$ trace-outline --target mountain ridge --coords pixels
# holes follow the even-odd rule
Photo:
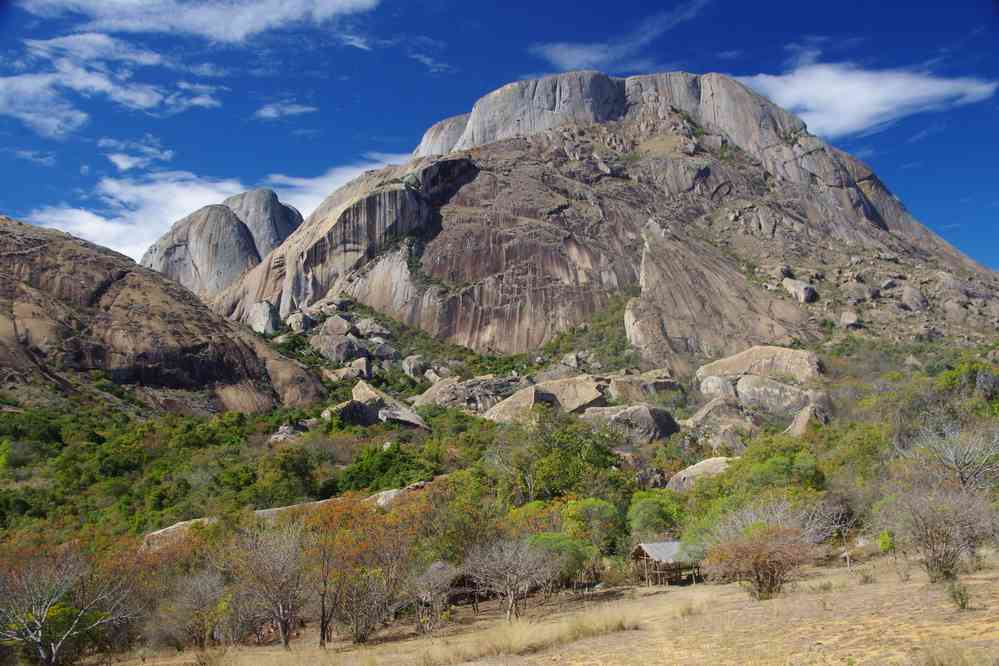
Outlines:
[[[283,318],[337,296],[348,296],[443,339],[484,352],[527,353],[605,306],[613,295],[640,288],[625,316],[630,340],[648,362],[687,373],[697,362],[736,352],[755,344],[784,344],[821,337],[822,322],[862,313],[874,329],[911,335],[984,331],[999,318],[997,275],[974,262],[914,219],[867,165],[809,134],[803,122],[737,81],[722,75],[673,72],[618,79],[587,70],[510,83],[480,98],[470,113],[446,119],[428,129],[409,163],[367,173],[332,194],[283,244],[211,301],[219,313],[245,322],[255,304],[267,300]],[[880,290],[882,284],[907,282],[928,280],[909,288],[941,292],[923,313],[902,303],[901,288]],[[781,281],[798,277],[820,301],[800,302]],[[941,270],[951,276],[943,288],[926,276]],[[954,290],[952,283],[970,280],[980,287]]]

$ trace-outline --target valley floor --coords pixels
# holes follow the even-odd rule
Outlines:
[[[363,649],[340,643],[325,653],[315,648],[312,631],[297,639],[290,654],[277,648],[245,648],[221,654],[146,655],[129,663],[157,666],[216,664],[224,666],[327,664],[331,666],[470,663],[492,666],[547,664],[566,666],[662,664],[666,665],[725,664],[779,665],[832,664],[900,664],[924,666],[993,666],[999,651],[999,560],[993,555],[981,570],[962,579],[971,592],[972,610],[958,611],[949,599],[946,586],[929,584],[923,572],[913,567],[910,580],[901,582],[890,559],[882,559],[848,569],[812,569],[789,593],[771,602],[754,602],[737,585],[705,585],[664,588],[628,588],[606,592],[601,598],[554,600],[540,606],[533,603],[527,613],[530,622],[508,629],[494,606],[488,604],[477,618],[468,607],[459,609],[455,623],[436,638],[387,633]],[[460,661],[488,644],[529,642],[543,635],[564,633],[581,615],[637,621],[641,628],[580,640],[521,656],[501,655],[470,662]]]

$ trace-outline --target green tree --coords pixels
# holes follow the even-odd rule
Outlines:
[[[643,540],[656,538],[679,527],[682,521],[684,512],[682,502],[675,492],[665,489],[661,490],[638,491],[633,496],[627,512],[628,526],[634,540]]]
[[[563,512],[563,523],[565,533],[574,538],[580,539],[591,544],[602,553],[611,553],[621,530],[621,517],[615,506],[606,500],[595,498],[568,501]]]

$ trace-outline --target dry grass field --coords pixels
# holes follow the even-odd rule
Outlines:
[[[665,588],[630,588],[610,591],[598,597],[553,600],[543,605],[531,604],[525,620],[509,627],[490,604],[476,618],[469,608],[458,609],[454,623],[436,637],[421,637],[401,630],[380,635],[373,644],[360,648],[338,643],[325,653],[314,647],[314,636],[307,630],[288,653],[278,648],[245,648],[221,654],[146,655],[129,663],[162,666],[210,664],[221,666],[281,665],[378,666],[474,663],[485,666],[541,664],[564,666],[737,664],[741,665],[894,664],[921,666],[999,666],[999,561],[991,556],[983,569],[962,578],[971,593],[972,609],[959,611],[950,599],[945,586],[930,585],[922,571],[913,567],[909,581],[901,581],[890,559],[866,563],[853,569],[812,569],[785,595],[773,601],[756,602],[736,585],[701,585]]]

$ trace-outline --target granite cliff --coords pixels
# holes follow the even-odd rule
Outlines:
[[[211,297],[228,287],[284,241],[302,223],[302,216],[296,209],[280,202],[272,190],[258,189],[226,199],[222,204],[206,206],[179,221],[144,254],[141,265],[158,271],[203,297]]]
[[[505,86],[476,101],[471,112],[431,126],[408,164],[369,172],[334,193],[279,246],[210,302],[220,314],[245,322],[265,302],[284,318],[334,297],[347,296],[448,341],[483,351],[510,353],[532,351],[564,329],[582,323],[620,293],[635,293],[624,314],[629,340],[649,364],[688,374],[701,362],[758,345],[815,340],[829,324],[865,328],[888,337],[951,335],[973,337],[994,329],[999,318],[997,275],[974,263],[914,219],[866,165],[809,133],[803,122],[730,77],[676,72],[618,79],[595,72],[574,72]]]

